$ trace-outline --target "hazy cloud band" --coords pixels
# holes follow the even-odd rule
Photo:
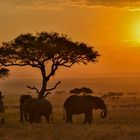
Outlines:
[[[115,7],[139,7],[140,5],[140,0],[8,0],[4,1],[6,0],[1,0],[0,6],[1,5],[8,5],[15,6],[26,7],[30,6],[28,7],[34,7],[43,6],[43,7],[47,6],[51,6],[58,5],[56,6],[65,5],[74,5],[91,6],[98,6]]]
[[[125,7],[129,6],[132,7],[136,7],[140,6],[140,0],[86,0],[86,4],[92,6],[98,5],[102,6],[117,7]]]

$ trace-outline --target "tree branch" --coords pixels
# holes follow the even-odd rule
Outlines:
[[[19,64],[13,63],[5,64],[1,62],[0,64],[1,64],[6,67],[13,66],[29,66],[39,68],[41,67],[39,65],[26,63],[27,64]]]
[[[50,72],[46,77],[46,78],[49,82],[50,77],[53,76],[58,68],[58,65],[53,63],[51,67],[51,71]]]
[[[27,88],[29,88],[36,91],[36,93],[40,94],[38,93],[40,93],[38,89],[35,87],[31,87],[27,85]]]
[[[44,98],[48,96],[50,93],[51,95],[51,92],[47,92],[44,96]]]
[[[71,66],[75,63],[71,63],[70,65],[62,64],[62,66],[66,67],[70,67],[68,68],[73,67]]]
[[[50,91],[56,88],[61,82],[60,80],[59,82],[57,82],[55,86],[53,88],[47,89],[46,90],[46,91]]]
[[[6,67],[9,66],[27,66],[29,64],[16,64],[10,63],[12,64],[7,64],[1,63],[2,65]]]

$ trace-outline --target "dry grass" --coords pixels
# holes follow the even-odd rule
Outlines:
[[[108,107],[110,111],[109,116],[105,119],[100,119],[100,111],[98,111],[94,112],[94,120],[92,125],[86,125],[82,124],[83,120],[83,115],[78,116],[74,116],[74,124],[65,124],[62,119],[62,108],[57,105],[59,104],[53,101],[55,107],[54,110],[54,121],[50,124],[46,124],[44,120],[41,124],[35,124],[31,125],[28,123],[20,123],[19,120],[19,116],[18,112],[19,112],[17,108],[11,108],[7,109],[4,115],[6,120],[6,124],[0,124],[0,140],[54,140],[139,140],[140,138],[140,106],[135,107],[133,103],[131,106],[125,107],[119,107],[124,104],[124,103],[120,102],[118,107],[117,103],[108,102]],[[17,98],[11,99],[13,104],[14,105],[18,105]],[[130,103],[132,102],[125,98],[125,104],[132,104]],[[11,103],[9,98],[7,100],[6,104]],[[140,100],[138,98],[136,103],[134,104],[138,104]],[[15,99],[15,103],[13,100]],[[61,107],[62,101],[60,105]],[[0,116],[1,118],[1,113]]]

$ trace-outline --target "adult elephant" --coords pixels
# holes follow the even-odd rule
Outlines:
[[[23,122],[24,120],[27,121],[29,120],[27,116],[29,115],[26,113],[24,113],[23,109],[23,105],[25,101],[33,99],[32,98],[32,96],[30,95],[21,95],[20,98],[20,121]]]
[[[101,114],[101,118],[105,118],[107,115],[107,108],[102,98],[94,96],[89,96],[91,95],[85,96],[81,96],[73,95],[69,97],[68,97],[64,103],[64,109],[66,113],[66,123],[72,123],[72,116],[75,114],[80,114],[84,113],[85,115],[85,119],[84,123],[88,123],[91,124],[92,122],[92,110],[95,109],[100,109],[102,110]]]
[[[41,123],[41,116],[44,116],[46,118],[46,122],[50,123],[48,122],[50,122],[50,117],[52,114],[52,106],[50,102],[48,100],[44,99],[28,99],[30,100],[26,100],[23,105],[23,109],[22,107],[24,114],[27,114],[28,112],[29,116],[29,122],[31,123],[35,122],[33,123]]]

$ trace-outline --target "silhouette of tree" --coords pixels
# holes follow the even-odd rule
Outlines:
[[[107,94],[111,97],[115,96],[118,97],[122,96],[124,93],[122,92],[110,92]]]
[[[82,91],[78,88],[75,88],[69,91],[71,92],[69,93],[79,95],[81,92]]]
[[[103,94],[102,97],[103,98],[110,98],[115,101],[118,102],[120,97],[124,95],[124,93],[122,92],[108,92],[107,94]]]
[[[135,92],[128,92],[127,95],[132,96],[136,96],[138,94]]]
[[[84,87],[83,88],[82,86],[81,91],[83,94],[83,95],[92,94],[93,93],[92,89]]]
[[[71,94],[75,94],[79,95],[79,94],[83,93],[83,97],[84,96],[88,94],[92,94],[94,92],[89,88],[83,87],[81,88],[75,88],[71,90],[70,91]]]
[[[5,68],[0,68],[0,78],[8,77],[9,73],[9,70]]]
[[[42,79],[42,84],[41,89],[37,89],[36,87],[26,86],[29,88],[35,90],[38,94],[38,98],[42,99],[46,97],[51,92],[48,92],[56,88],[60,83],[60,81],[56,83],[56,85],[48,90],[48,83],[51,77],[55,75],[56,71],[61,67],[65,67],[69,68],[73,66],[73,65],[77,63],[78,64],[82,63],[86,65],[90,62],[97,62],[97,59],[99,55],[97,51],[95,51],[93,47],[86,44],[82,42],[77,42],[73,41],[66,35],[61,34],[53,32],[39,32],[41,33],[37,33],[34,35],[29,33],[27,34],[22,34],[18,36],[13,40],[8,42],[4,42],[0,48],[0,65],[7,67],[10,66],[31,66],[31,67],[39,69],[41,71]]]
[[[137,93],[135,92],[128,92],[127,95],[129,95],[132,99],[135,104],[135,102]]]

